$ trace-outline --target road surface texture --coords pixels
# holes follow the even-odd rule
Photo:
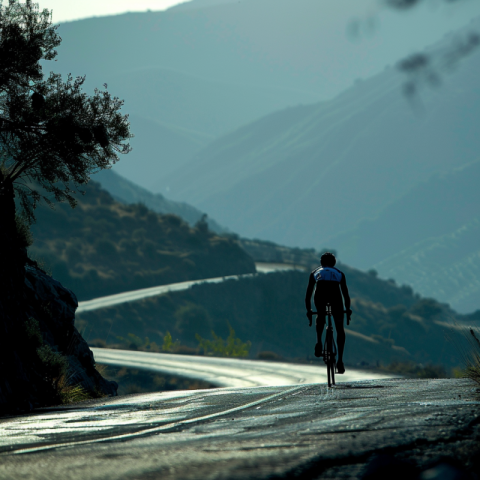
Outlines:
[[[116,294],[80,302],[76,311],[77,314],[82,312],[100,309],[124,303],[135,301],[154,296],[156,296],[171,292],[186,290],[192,286],[197,284],[208,283],[220,283],[226,280],[233,279],[237,279],[257,275],[256,274],[245,274],[188,281],[164,285]],[[277,271],[282,271],[300,269],[304,268],[285,264],[256,263],[257,273],[269,273]]]
[[[226,358],[156,353],[97,348],[92,348],[96,363],[114,366],[133,368],[162,373],[174,376],[180,376],[205,381],[220,387],[237,387],[280,386],[323,382],[327,382],[327,375],[326,366],[322,363],[311,365]],[[385,375],[363,370],[353,370],[349,368],[345,375],[337,375],[337,382],[373,379],[391,378],[393,375]]]
[[[454,458],[465,469],[478,468],[473,463],[479,456],[480,430],[480,402],[478,389],[467,380],[411,380],[388,379],[344,383],[329,389],[323,384],[280,387],[230,388],[119,397],[99,400],[86,405],[59,408],[0,420],[0,479],[71,480],[122,480],[297,479],[331,478],[336,479],[376,478],[412,480],[416,478],[475,478],[471,477],[436,477],[428,473],[416,475],[444,457]],[[369,470],[381,469],[377,476],[364,476]]]

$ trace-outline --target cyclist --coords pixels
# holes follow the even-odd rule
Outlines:
[[[322,357],[322,336],[325,325],[325,317],[326,305],[330,304],[337,334],[338,354],[338,360],[336,368],[338,374],[342,374],[346,371],[343,362],[343,357],[345,341],[344,318],[344,308],[342,298],[342,293],[345,304],[345,308],[347,312],[347,318],[349,323],[352,312],[350,308],[351,302],[346,282],[345,275],[339,270],[335,268],[336,260],[334,254],[327,252],[321,256],[320,263],[322,264],[310,274],[305,300],[308,320],[311,327],[313,314],[311,307],[311,298],[315,288],[314,303],[318,314],[316,322],[317,343],[315,347],[315,357]]]

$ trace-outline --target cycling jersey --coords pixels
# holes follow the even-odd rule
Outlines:
[[[326,304],[329,303],[332,308],[332,314],[336,314],[343,313],[343,308],[342,293],[345,304],[345,308],[350,310],[350,299],[348,289],[346,283],[345,275],[341,271],[334,267],[324,267],[320,266],[313,271],[310,275],[305,300],[307,311],[311,310],[311,297],[315,288],[314,302],[318,312],[324,312]]]

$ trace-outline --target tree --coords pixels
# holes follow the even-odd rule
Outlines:
[[[124,101],[110,95],[107,90],[95,90],[93,97],[88,95],[81,90],[86,77],[73,78],[70,74],[65,81],[56,73],[44,76],[42,69],[44,63],[55,59],[61,40],[51,20],[51,13],[47,10],[39,11],[38,6],[29,0],[24,5],[15,0],[10,0],[8,6],[3,6],[0,1],[0,250],[2,261],[0,288],[4,286],[5,278],[16,274],[23,265],[26,257],[18,247],[18,240],[16,232],[16,207],[20,207],[20,214],[29,222],[34,221],[34,210],[41,199],[52,205],[52,201],[68,201],[71,206],[75,206],[74,194],[88,181],[92,173],[108,167],[117,161],[119,153],[128,153],[131,149],[127,142],[131,135],[129,129],[128,116],[120,113]]]

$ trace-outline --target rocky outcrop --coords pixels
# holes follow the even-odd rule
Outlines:
[[[112,396],[116,395],[118,384],[104,379],[96,369],[93,355],[87,344],[75,327],[75,311],[78,305],[76,295],[43,271],[33,262],[28,260],[24,273],[24,290],[18,294],[17,302],[10,302],[0,295],[0,412],[23,411],[42,406],[57,404],[62,401],[59,381],[65,387],[81,386],[90,397]]]
[[[43,309],[43,325],[40,325],[44,339],[50,346],[54,350],[65,356],[68,362],[68,381],[73,385],[81,385],[91,396],[116,395],[118,385],[114,382],[105,380],[96,370],[94,357],[86,342],[74,326],[75,316],[75,311],[78,306],[76,295],[57,281],[35,266],[25,266],[25,276],[26,292],[29,308],[29,317],[34,317],[39,309]]]

